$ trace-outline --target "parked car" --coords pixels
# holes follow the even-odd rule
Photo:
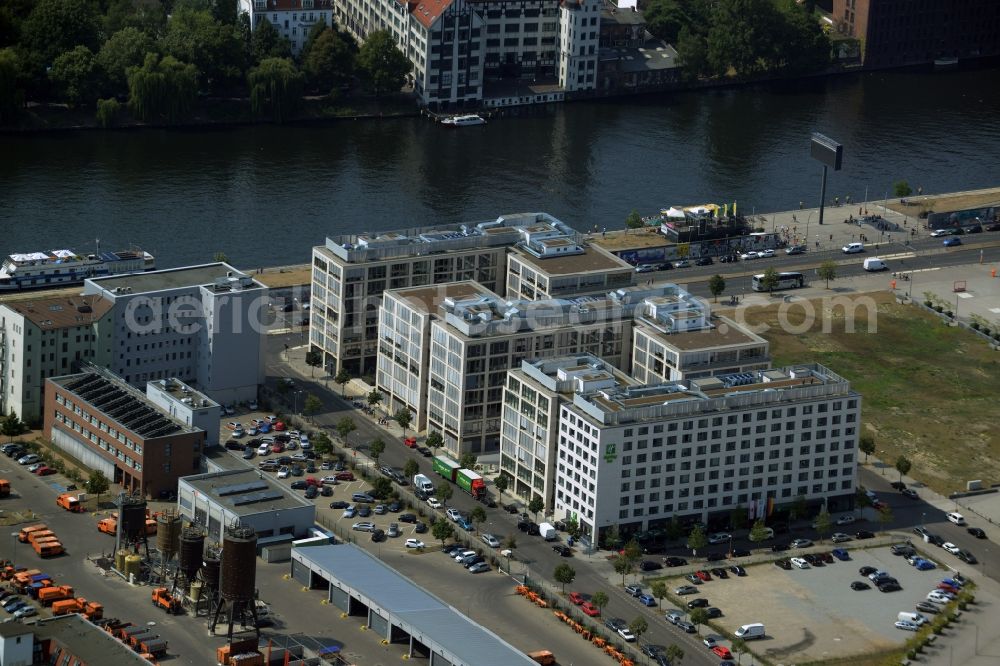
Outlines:
[[[855,581],[850,584],[851,589],[857,591],[870,590],[870,585],[862,581]]]
[[[811,540],[803,538],[797,538],[790,543],[791,548],[805,548],[810,547],[814,544]]]
[[[468,569],[471,573],[476,574],[486,572],[491,570],[490,565],[484,561],[479,561],[469,566]]]
[[[847,561],[851,559],[848,551],[842,548],[838,548],[831,551],[831,555],[842,561]]]
[[[648,607],[652,607],[657,605],[657,601],[652,594],[645,593],[638,596],[637,598],[639,602]]]
[[[679,557],[674,557],[672,556],[663,558],[663,562],[667,567],[671,567],[686,566],[688,563],[686,559]]]
[[[790,570],[792,567],[791,561],[787,558],[780,558],[782,559],[775,560],[774,564],[780,568],[786,570]]]
[[[920,612],[930,614],[936,614],[940,613],[941,609],[938,605],[927,601],[921,601],[916,603],[915,609]]]
[[[363,531],[370,532],[375,529],[375,524],[371,522],[357,522],[352,525],[352,530],[357,531]]]
[[[689,609],[702,608],[708,607],[709,604],[707,598],[696,598],[686,604]]]
[[[918,499],[919,497],[916,491],[909,489],[905,489],[900,492],[904,496],[913,499]]]
[[[441,502],[436,498],[434,497],[428,497],[426,501],[429,506],[433,509],[438,509],[443,506]]]
[[[890,547],[890,552],[894,555],[906,557],[915,554],[915,551],[911,545],[907,544],[895,544]]]
[[[946,519],[954,524],[961,526],[964,526],[966,523],[964,516],[962,514],[955,512],[947,512],[946,515]]]
[[[831,535],[831,541],[834,543],[841,543],[851,541],[852,537],[847,534],[838,532]]]
[[[584,596],[578,592],[571,592],[568,596],[569,601],[574,604],[579,606],[579,605],[583,604],[586,600]]]
[[[21,465],[29,465],[37,463],[40,459],[37,454],[28,454],[23,456],[18,459],[18,463]]]
[[[696,594],[699,592],[698,588],[690,585],[685,585],[677,588],[673,591],[676,595],[683,596],[692,594]]]
[[[585,614],[591,617],[596,617],[600,615],[600,610],[595,605],[588,601],[581,604],[581,611]]]
[[[481,534],[481,540],[487,545],[493,548],[498,548],[501,544],[500,540],[492,534]],[[402,516],[399,518],[402,519]]]
[[[987,539],[985,532],[981,528],[975,527],[970,527],[966,529],[968,533],[979,539]]]
[[[800,569],[806,569],[810,568],[810,564],[807,560],[803,558],[795,557],[790,560],[791,564],[796,567]]]
[[[747,575],[744,567],[737,565],[733,565],[728,569],[734,574],[739,577],[742,577]]]
[[[895,627],[899,629],[916,632],[920,628],[916,623],[905,620],[900,620],[895,622]]]
[[[656,561],[645,560],[640,563],[639,568],[641,571],[646,572],[658,570],[662,569],[662,565]]]
[[[551,548],[562,557],[571,557],[573,553],[572,549],[567,546],[563,545],[555,545]]]
[[[873,532],[866,530],[860,530],[854,534],[856,540],[860,540],[875,538],[875,534]]]
[[[625,592],[631,596],[637,597],[643,594],[643,590],[640,586],[633,584],[624,586]]]

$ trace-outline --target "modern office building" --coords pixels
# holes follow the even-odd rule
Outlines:
[[[78,371],[82,363],[91,362],[105,367],[110,361],[112,350],[111,327],[113,302],[96,295],[51,296],[39,293],[38,297],[0,304],[0,413],[6,415],[13,411],[28,424],[41,423],[44,400],[45,380],[50,377],[68,374]]]
[[[113,349],[107,367],[133,385],[144,386],[148,381],[173,378],[192,384],[216,401],[225,404],[256,399],[258,385],[264,381],[264,347],[267,310],[267,287],[223,262],[210,264],[89,280],[85,282],[84,292],[113,303]]]
[[[217,446],[220,442],[220,429],[221,409],[220,405],[201,392],[176,379],[168,378],[146,383],[146,397],[170,415],[190,427],[201,429],[206,433],[206,446]]]
[[[610,295],[603,298],[553,299],[538,301],[507,301],[496,296],[477,296],[445,303],[443,318],[431,322],[430,367],[428,389],[428,428],[442,432],[445,448],[455,455],[492,453],[499,450],[501,413],[507,370],[519,366],[523,360],[589,352],[619,367],[626,367],[631,341],[629,308]]]
[[[503,394],[500,469],[512,480],[507,491],[527,503],[536,495],[541,497],[547,510],[551,510],[554,504],[556,458],[559,444],[559,417],[562,403],[571,402],[575,393],[589,393],[605,387],[637,385],[636,381],[609,363],[588,353],[542,359],[522,361],[519,367],[509,369]]]
[[[296,538],[308,535],[315,521],[315,504],[251,468],[246,468],[186,476],[180,480],[178,490],[179,513],[186,519],[207,529],[209,539],[221,542],[224,528],[234,524],[252,527],[258,536],[258,546],[281,537]]]
[[[487,222],[445,225],[397,231],[326,238],[325,245],[313,248],[310,327],[310,345],[324,353],[324,364],[334,375],[343,368],[354,376],[374,376],[377,368],[379,307],[385,290],[474,280],[491,292],[499,293],[505,283],[506,256],[508,248],[523,241],[522,228],[535,228],[541,225],[561,231],[566,237],[576,240],[579,234],[565,224],[545,213],[525,213],[502,216]]]
[[[507,258],[506,296],[510,299],[540,300],[550,298],[560,298],[592,294],[605,294],[618,288],[632,286],[635,282],[635,267],[599,246],[582,244],[545,228],[534,231],[526,231],[524,242],[510,252]]]
[[[719,374],[732,374],[770,368],[769,343],[761,337],[726,318],[711,314],[710,306],[677,286],[671,293],[647,298],[636,311],[633,332],[631,376],[643,384],[676,381]]]
[[[664,526],[674,515],[683,521],[708,521],[715,515],[727,515],[735,510],[746,510],[751,520],[768,514],[773,505],[791,504],[800,496],[813,505],[825,503],[831,512],[851,509],[855,492],[861,396],[851,389],[848,382],[823,366],[813,364],[649,386],[613,385],[574,395],[572,401],[560,405],[558,459],[555,475],[555,517],[576,517],[584,532],[600,539],[613,524],[624,534]]]
[[[430,349],[430,324],[438,315],[444,303],[479,296],[497,296],[476,282],[465,281],[384,291],[379,317],[378,352],[376,386],[385,398],[383,405],[390,414],[405,406],[413,415],[412,427],[419,432],[426,428],[427,412],[427,393]]]
[[[288,40],[293,55],[298,55],[302,49],[313,26],[319,22],[332,27],[334,20],[334,0],[239,0],[239,10],[249,16],[251,29],[257,29],[263,20],[271,23],[279,34]]]
[[[31,666],[41,664],[64,666],[148,666],[149,662],[138,653],[80,614],[73,613],[54,617],[44,618],[25,624],[14,622],[0,624],[0,663],[4,666]]]
[[[202,452],[206,441],[206,431],[189,426],[171,416],[138,390],[103,368],[87,365],[82,373],[47,379],[44,413],[44,433],[46,438],[89,468],[102,471],[107,478],[131,493],[154,499],[164,499],[176,493],[178,478],[198,471]]]

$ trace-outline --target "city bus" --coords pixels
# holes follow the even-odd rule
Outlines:
[[[774,286],[775,290],[798,288],[805,286],[805,279],[803,274],[798,272],[779,272],[777,282]],[[759,292],[763,292],[768,290],[762,284],[764,278],[764,274],[753,275],[752,282],[752,290]]]

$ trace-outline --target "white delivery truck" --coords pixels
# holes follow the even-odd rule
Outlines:
[[[765,628],[763,623],[752,623],[750,624],[743,625],[734,632],[736,637],[745,640],[762,639],[765,635]]]
[[[868,272],[874,272],[888,270],[888,264],[879,258],[875,257],[876,258],[866,258],[863,263],[863,269]]]
[[[557,539],[557,531],[555,527],[549,523],[544,522],[539,525],[539,534],[547,541],[551,541]]]
[[[413,478],[413,484],[415,488],[429,493],[433,493],[435,489],[433,484],[427,476],[423,474],[416,474]]]

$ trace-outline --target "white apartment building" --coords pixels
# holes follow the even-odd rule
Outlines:
[[[560,18],[559,83],[567,92],[593,90],[596,86],[601,13],[603,6],[603,0],[568,0],[560,4]]]
[[[327,238],[324,246],[313,247],[310,328],[310,342],[313,348],[324,352],[324,363],[334,374],[344,367],[354,376],[375,376],[378,347],[378,317],[383,292],[387,290],[474,280],[491,292],[500,293],[505,282],[506,255],[509,247],[523,241],[522,228],[544,227],[558,230],[567,237],[575,238],[579,235],[564,223],[545,213],[524,213],[502,216],[494,220],[476,223],[441,225],[404,230]]]
[[[495,295],[445,301],[443,319],[431,322],[430,366],[428,392],[428,428],[442,433],[445,447],[454,455],[492,453],[499,451],[503,392],[508,369],[519,367],[523,360],[588,352],[618,367],[626,367],[630,346],[631,320],[628,309],[616,298],[551,299],[542,301],[507,301]]]
[[[303,47],[312,28],[317,23],[323,23],[332,27],[334,19],[334,0],[239,0],[239,9],[249,15],[251,29],[256,29],[262,21],[269,21],[280,34],[289,40],[293,54],[298,55]]]
[[[513,249],[507,258],[507,271],[506,294],[508,298],[534,300],[591,294],[604,294],[619,288],[631,286],[635,283],[635,267],[597,245],[582,245],[568,238],[540,231],[526,234],[525,242]]]
[[[521,367],[508,370],[503,400],[501,438],[501,471],[511,478],[507,491],[528,503],[535,494],[542,498],[547,509],[554,507],[556,456],[558,448],[560,406],[565,402],[572,402],[575,393],[590,393],[601,388],[636,385],[635,381],[609,363],[589,354],[521,361]]]
[[[146,396],[148,400],[162,409],[172,417],[191,427],[203,430],[206,434],[205,446],[215,446],[219,444],[221,412],[220,405],[201,392],[174,378],[160,379],[146,383]]]
[[[430,349],[430,324],[438,315],[440,308],[447,302],[479,296],[496,296],[477,282],[465,281],[429,286],[385,291],[379,313],[378,353],[376,379],[376,387],[385,397],[383,404],[389,413],[405,407],[414,415],[412,425],[415,430],[422,431],[427,427],[427,393]]]
[[[40,294],[36,297],[0,304],[0,412],[4,417],[14,410],[25,423],[34,424],[41,422],[46,378],[76,373],[84,361],[104,366],[110,362],[112,350],[112,302],[97,295],[47,296]]]
[[[683,379],[760,370],[770,367],[769,344],[763,338],[728,319],[711,313],[709,305],[678,288],[674,292],[646,299],[636,312],[633,342],[631,374],[637,381],[647,384],[678,381]]]
[[[650,386],[614,386],[574,395],[571,403],[562,403],[559,421],[558,467],[555,474],[555,516],[576,518],[585,532],[600,539],[613,524],[624,534],[664,526],[672,519],[709,521],[714,514],[726,515],[742,506],[751,518],[766,514],[770,502],[788,505],[801,495],[811,504],[826,503],[831,512],[851,509],[856,483],[858,430],[860,425],[861,396],[850,389],[848,382],[823,366],[812,364],[727,376],[718,376]]]
[[[107,367],[132,385],[142,387],[149,381],[171,378],[193,383],[216,402],[229,403],[256,399],[258,385],[264,381],[264,347],[267,310],[267,287],[222,262],[197,266],[86,280],[83,293],[98,296],[113,303],[113,348]]]

